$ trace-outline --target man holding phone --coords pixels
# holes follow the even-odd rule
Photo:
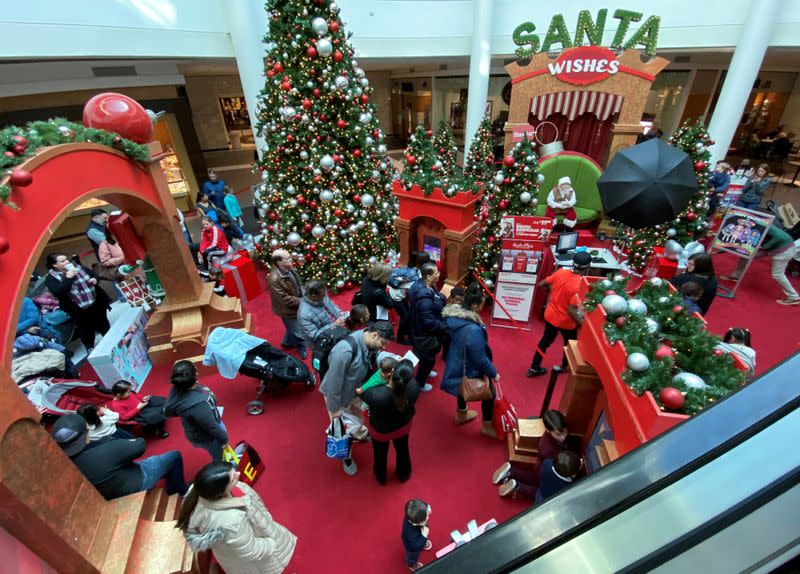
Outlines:
[[[95,333],[105,334],[110,327],[106,312],[110,307],[109,298],[102,289],[98,288],[96,276],[89,270],[79,265],[75,265],[62,253],[52,253],[47,256],[46,263],[48,271],[45,281],[46,288],[58,299],[60,308],[72,319],[81,340],[88,353],[94,348]]]

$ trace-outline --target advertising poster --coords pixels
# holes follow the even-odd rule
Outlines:
[[[500,225],[500,237],[504,239],[510,239],[547,242],[553,229],[553,219],[548,217],[530,216],[508,216],[501,218]]]
[[[769,226],[773,220],[773,216],[738,207],[731,207],[725,214],[714,241],[713,248],[730,252],[745,258],[752,258],[762,241]]]
[[[735,204],[740,200],[742,190],[748,178],[732,176],[728,189],[720,202],[720,206],[716,213],[716,219],[721,218],[726,208],[737,205]]]

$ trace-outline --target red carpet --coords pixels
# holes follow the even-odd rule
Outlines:
[[[456,399],[437,390],[420,397],[410,441],[413,475],[405,485],[393,478],[393,456],[390,452],[390,483],[379,487],[371,473],[372,454],[370,444],[357,444],[353,454],[360,470],[354,478],[344,475],[340,462],[324,457],[325,406],[317,388],[308,391],[296,384],[281,395],[267,398],[265,413],[254,417],[246,414],[245,404],[255,396],[256,382],[243,376],[233,382],[214,376],[203,379],[217,394],[232,441],[245,440],[252,443],[265,460],[267,470],[255,486],[276,520],[298,535],[297,549],[287,573],[405,572],[400,534],[404,502],[418,496],[432,505],[431,536],[434,550],[422,553],[423,564],[433,560],[435,551],[449,543],[449,532],[454,529],[464,530],[469,519],[503,521],[530,507],[527,501],[498,498],[490,475],[506,458],[506,444],[480,436],[478,420],[460,428],[452,424]],[[769,275],[769,260],[759,260],[751,268],[734,300],[717,297],[708,316],[710,330],[719,334],[732,325],[751,328],[760,373],[797,350],[800,307],[783,307],[774,302],[782,293]],[[538,415],[547,377],[526,380],[524,374],[542,329],[538,322],[529,334],[507,329],[490,328],[489,338],[506,393],[522,416]],[[167,424],[172,437],[150,443],[149,455],[175,447],[183,452],[188,478],[209,460],[206,453],[187,444],[177,419]],[[282,335],[282,324],[271,314],[268,294],[262,294],[246,307],[253,315],[253,334],[277,343]],[[167,395],[169,366],[154,369],[144,387],[147,393]],[[549,366],[559,359],[560,350],[554,344],[544,364]],[[350,292],[335,298],[342,307],[350,303]],[[441,373],[444,369],[441,360],[435,368]],[[560,394],[558,390],[552,404],[557,405]],[[391,350],[406,350],[393,344]]]

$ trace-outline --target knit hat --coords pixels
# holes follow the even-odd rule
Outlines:
[[[573,268],[585,268],[589,267],[592,261],[591,255],[586,251],[579,251],[575,253],[573,260]]]
[[[571,180],[569,176],[563,176],[565,177],[561,177],[558,181],[558,185],[567,184],[571,185]]]
[[[54,424],[51,434],[56,442],[68,456],[74,456],[83,450],[86,446],[86,436],[88,433],[87,423],[83,417],[77,414],[70,414],[62,417]]]

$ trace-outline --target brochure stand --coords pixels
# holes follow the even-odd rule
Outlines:
[[[737,289],[765,238],[767,232],[774,219],[772,215],[740,207],[733,206],[728,208],[720,225],[709,253],[722,252],[731,254],[740,259],[739,266],[737,266],[737,278],[732,288],[722,284],[718,285],[719,297],[733,298]],[[741,260],[746,260],[745,266],[741,267]]]

